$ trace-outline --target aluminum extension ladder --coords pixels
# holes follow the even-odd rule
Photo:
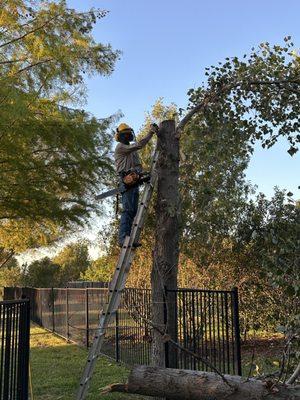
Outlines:
[[[109,287],[108,300],[100,314],[99,325],[95,335],[93,343],[89,351],[88,358],[82,376],[76,399],[79,400],[84,400],[87,395],[91,379],[93,374],[97,359],[100,355],[101,348],[104,341],[105,332],[110,322],[111,318],[116,312],[119,306],[122,292],[125,287],[127,278],[134,255],[134,249],[133,244],[138,242],[144,224],[147,211],[157,179],[156,166],[159,152],[155,150],[152,161],[150,180],[145,183],[145,187],[141,198],[136,216],[134,220],[130,236],[126,236],[118,261],[114,275]]]

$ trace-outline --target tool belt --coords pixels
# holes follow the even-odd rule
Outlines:
[[[139,182],[140,178],[141,177],[139,173],[138,174],[135,170],[131,170],[131,171],[124,172],[121,174],[122,182],[128,187],[134,186],[135,185]]]

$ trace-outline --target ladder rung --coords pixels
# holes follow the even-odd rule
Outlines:
[[[85,384],[91,379],[90,375],[89,377],[86,377],[84,381],[85,382],[80,383],[80,387],[81,386],[87,385]]]
[[[86,361],[91,362],[98,358],[97,354],[96,356],[95,354],[92,358],[88,358],[88,360]]]
[[[105,315],[111,315],[115,313],[117,311],[115,310],[111,311],[110,312],[108,311],[103,312],[100,314]]]

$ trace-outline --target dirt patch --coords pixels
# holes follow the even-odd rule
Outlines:
[[[252,338],[248,340],[244,343],[242,343],[242,354],[248,356],[246,355],[251,355],[254,351],[256,355],[259,355],[265,357],[271,357],[276,356],[281,354],[284,348],[285,342],[283,337],[273,336],[265,336],[267,337]]]

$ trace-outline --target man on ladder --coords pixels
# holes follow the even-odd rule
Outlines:
[[[139,192],[138,183],[142,175],[142,166],[137,152],[145,146],[158,131],[159,127],[155,124],[152,124],[149,132],[145,137],[138,141],[130,144],[134,139],[134,132],[132,128],[125,123],[121,123],[117,129],[115,139],[119,142],[115,150],[115,164],[116,170],[120,178],[122,187],[125,185],[126,190],[122,190],[122,211],[119,230],[119,244],[122,248],[126,236],[130,236],[132,224],[138,208],[138,202]],[[134,243],[133,246],[138,247],[140,243]]]
[[[157,180],[157,164],[159,153],[157,148],[153,154],[149,179],[145,181],[143,177],[139,179],[137,184],[130,187],[126,182],[130,182],[134,181],[132,172],[136,172],[140,177],[141,173],[141,166],[136,152],[147,144],[154,134],[158,132],[158,126],[152,125],[149,134],[140,141],[134,144],[130,144],[133,138],[133,130],[129,127],[121,124],[118,129],[116,139],[121,143],[117,146],[116,153],[116,165],[117,171],[122,175],[122,182],[125,177],[126,188],[120,192],[125,196],[122,200],[124,206],[123,225],[120,226],[120,239],[124,241],[119,257],[113,277],[108,288],[109,296],[100,313],[99,318],[99,325],[95,333],[93,343],[89,351],[88,357],[80,382],[76,399],[79,400],[85,400],[87,395],[90,384],[97,359],[101,353],[101,349],[104,342],[105,333],[113,315],[115,315],[120,303],[122,295],[134,256],[136,246],[143,228],[148,208]],[[140,182],[146,182],[141,199],[136,210],[138,194],[134,189],[135,195],[129,194]],[[102,199],[108,196],[101,196]]]

